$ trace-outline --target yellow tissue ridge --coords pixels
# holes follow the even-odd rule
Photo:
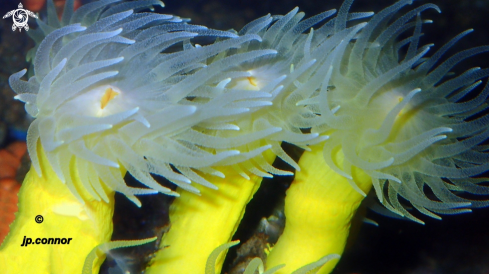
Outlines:
[[[324,161],[321,145],[311,146],[312,151],[306,151],[298,161],[302,171],[297,172],[294,180],[287,192],[285,203],[285,213],[286,219],[285,228],[277,243],[270,252],[267,258],[267,269],[285,263],[285,267],[280,269],[276,274],[288,274],[300,267],[318,260],[328,254],[342,254],[347,240],[352,218],[364,197],[357,192],[351,187],[346,179],[329,168]],[[371,180],[369,176],[353,166],[352,176],[356,184],[367,194],[371,186]],[[339,260],[336,259],[328,262],[317,273],[330,273]],[[333,158],[338,166],[342,167],[344,158],[343,151],[339,150],[334,152]]]
[[[76,169],[72,169],[72,175],[73,182],[85,203],[81,203],[59,179],[51,167],[42,148],[38,144],[38,152],[43,177],[39,177],[33,167],[28,173],[19,192],[19,211],[7,237],[0,248],[0,263],[3,273],[80,273],[87,255],[98,245],[110,241],[113,228],[112,220],[114,204],[114,191],[105,189],[110,203],[93,199],[82,186]],[[72,238],[69,244],[33,244],[26,246],[20,246],[24,241],[24,236],[32,239],[33,243],[37,238]],[[36,223],[35,218],[38,214],[44,218],[43,223]],[[99,261],[95,268],[97,273],[102,261]]]
[[[87,220],[88,218],[87,214],[86,213],[82,204],[78,203],[59,203],[61,204],[52,207],[52,211],[60,215],[71,216],[76,217],[81,220]]]
[[[215,168],[224,174],[227,178],[221,178],[207,174],[201,175],[220,189],[216,190],[198,185],[193,185],[201,191],[200,196],[181,189],[177,190],[181,196],[175,199],[170,208],[170,218],[171,228],[163,237],[160,244],[161,249],[145,272],[149,274],[158,273],[181,273],[204,274],[207,260],[214,249],[230,241],[238,226],[244,214],[246,206],[260,186],[262,178],[254,175],[250,175],[250,180],[243,178],[231,167]],[[222,252],[219,256],[215,267],[216,273],[220,273],[226,252]],[[272,163],[276,156],[268,150],[263,154],[268,162]]]

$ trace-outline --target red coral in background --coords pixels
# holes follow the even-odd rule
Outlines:
[[[24,1],[20,1],[24,4],[24,8],[31,11],[36,12],[40,11],[44,6],[46,1],[47,0],[22,0]],[[65,0],[54,0],[55,6],[57,7],[58,11],[64,6],[65,2]],[[81,6],[81,0],[75,0],[74,2],[74,6],[75,10]]]
[[[20,184],[15,179],[16,174],[21,162],[23,156],[27,150],[25,142],[16,142],[9,145],[6,149],[0,150],[0,244],[8,234],[10,225],[13,221],[17,210],[18,198],[17,194],[20,188]]]

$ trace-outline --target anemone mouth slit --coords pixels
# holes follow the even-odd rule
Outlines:
[[[100,101],[101,105],[100,106],[101,109],[104,109],[110,101],[116,97],[118,94],[119,96],[119,92],[115,91],[114,89],[109,87],[109,88],[106,89],[105,92],[102,97]]]

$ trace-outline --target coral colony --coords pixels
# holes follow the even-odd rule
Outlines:
[[[460,61],[489,50],[488,46],[477,47],[448,56],[445,52],[472,30],[466,30],[436,50],[419,42],[423,25],[432,21],[421,18],[425,9],[439,11],[437,5],[401,0],[378,12],[350,12],[351,0],[346,0],[338,10],[330,10],[308,18],[296,8],[284,15],[266,15],[251,22],[239,31],[220,31],[193,24],[177,16],[151,12],[153,6],[164,6],[157,0],[132,1],[104,0],[91,2],[74,11],[72,1],[67,1],[62,17],[58,19],[52,1],[48,1],[48,14],[29,34],[37,43],[27,56],[32,62],[33,70],[21,70],[10,77],[9,84],[34,119],[28,131],[27,141],[32,167],[19,192],[19,212],[0,250],[0,264],[12,273],[97,273],[109,249],[151,242],[156,238],[110,242],[113,228],[114,192],[122,193],[137,206],[141,205],[138,196],[159,193],[177,196],[170,210],[171,229],[161,238],[159,250],[146,269],[146,273],[219,273],[232,238],[247,206],[264,177],[296,175],[285,198],[285,228],[277,243],[268,249],[266,262],[256,258],[250,262],[246,273],[330,273],[344,249],[352,218],[362,200],[371,189],[386,209],[420,224],[419,214],[439,219],[439,214],[458,214],[489,205],[487,200],[474,201],[459,197],[460,193],[489,194],[488,179],[478,176],[489,169],[488,146],[483,144],[489,135],[489,116],[486,111],[489,88],[483,81],[489,74],[489,69],[472,68],[458,75],[448,73]],[[295,161],[281,143],[287,143],[305,150],[299,160]],[[174,192],[153,180],[152,174],[163,176],[178,187]],[[294,168],[294,173],[272,166],[276,156]],[[145,187],[127,186],[123,177],[128,172]],[[197,37],[209,37],[216,42],[200,45],[194,42]],[[43,215],[42,226],[33,221],[37,215]]]

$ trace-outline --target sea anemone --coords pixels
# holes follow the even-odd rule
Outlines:
[[[458,76],[447,76],[448,72],[461,61],[472,56],[489,50],[489,46],[483,46],[463,51],[443,60],[444,53],[461,38],[473,30],[468,30],[457,36],[430,56],[425,56],[432,45],[419,46],[422,24],[432,22],[421,18],[420,12],[429,9],[439,10],[435,4],[425,4],[395,19],[391,19],[401,8],[413,1],[400,1],[376,14],[365,24],[358,24],[345,29],[346,22],[341,19],[355,16],[346,12],[352,1],[345,1],[336,18],[315,31],[302,36],[310,42],[304,47],[304,55],[295,54],[297,61],[291,63],[304,70],[300,78],[294,80],[295,88],[285,91],[281,105],[288,126],[329,136],[322,149],[326,164],[337,173],[347,179],[360,194],[365,195],[352,181],[352,166],[360,169],[370,177],[378,197],[390,209],[413,220],[419,221],[401,206],[397,197],[402,196],[421,212],[433,217],[427,210],[444,214],[457,213],[464,210],[456,208],[486,206],[486,202],[471,201],[451,195],[452,191],[461,191],[477,194],[487,194],[488,189],[477,185],[484,181],[474,177],[489,169],[485,147],[480,145],[489,137],[488,115],[483,112],[487,107],[488,85],[477,95],[470,99],[465,99],[489,74],[489,70],[477,68],[470,69]],[[332,159],[334,152],[339,150],[344,154],[345,162],[341,167]],[[424,184],[431,188],[439,201],[429,200],[423,192]],[[302,106],[300,115],[286,116],[295,106]],[[263,48],[285,49],[280,45],[262,43]],[[296,39],[289,39],[296,42],[292,46],[302,48]],[[349,34],[342,37],[339,32]],[[403,39],[398,39],[402,35],[408,36]],[[289,41],[285,36],[281,41]],[[305,68],[301,64],[311,64]],[[407,34],[413,28],[413,34]]]
[[[267,266],[271,267],[280,263],[288,263],[283,273],[288,273],[295,266],[316,260],[326,252],[342,253],[353,214],[372,185],[380,202],[393,212],[412,220],[423,223],[408,211],[400,196],[423,214],[439,219],[438,214],[456,214],[470,211],[470,207],[488,206],[488,201],[471,200],[457,196],[461,191],[479,195],[488,194],[487,179],[479,176],[489,169],[487,147],[484,142],[489,136],[489,115],[485,112],[487,108],[488,85],[477,95],[469,95],[489,74],[489,69],[472,68],[459,75],[446,75],[452,68],[464,59],[489,50],[488,46],[473,48],[443,59],[445,52],[471,30],[461,33],[430,56],[426,56],[431,45],[419,46],[422,25],[431,21],[421,19],[421,12],[428,9],[440,10],[434,4],[426,4],[394,18],[401,8],[413,1],[400,1],[373,16],[353,40],[342,41],[334,50],[331,60],[326,59],[315,71],[322,71],[316,80],[313,76],[301,84],[313,87],[300,90],[290,104],[306,105],[311,113],[299,121],[310,126],[311,132],[329,136],[323,147],[314,146],[303,154],[299,162],[301,168],[287,193],[285,208],[286,223],[284,232],[268,257]],[[321,270],[327,273],[333,268],[330,264]],[[353,188],[358,193],[350,193]],[[322,212],[313,208],[322,208]]]
[[[99,178],[110,188],[120,192],[139,205],[134,195],[160,192],[170,194],[175,194],[159,184],[148,174],[152,173],[164,176],[183,188],[195,191],[187,177],[195,177],[197,182],[211,185],[203,180],[188,167],[211,172],[205,168],[240,153],[230,145],[221,144],[223,152],[211,153],[198,147],[213,146],[211,141],[199,139],[193,142],[187,140],[197,133],[190,128],[200,122],[202,131],[223,127],[228,131],[231,126],[221,122],[210,122],[206,128],[204,122],[247,112],[250,105],[259,105],[264,94],[249,93],[239,99],[251,98],[249,102],[242,100],[237,107],[232,107],[238,99],[216,95],[212,100],[200,103],[199,92],[192,96],[193,91],[214,76],[214,66],[226,67],[233,64],[229,59],[208,68],[204,62],[208,57],[258,37],[250,36],[223,41],[204,48],[190,46],[188,39],[201,35],[236,37],[233,33],[209,30],[204,27],[185,24],[176,16],[147,13],[133,13],[133,9],[142,9],[154,4],[163,5],[158,1],[124,3],[104,9],[108,4],[120,1],[98,1],[84,6],[71,15],[70,4],[65,7],[63,20],[56,29],[39,21],[41,31],[46,36],[38,46],[34,60],[34,75],[28,83],[18,80],[25,74],[25,70],[15,74],[9,79],[12,87],[18,94],[16,98],[26,102],[26,111],[36,118],[28,130],[28,147],[36,173],[41,174],[37,152],[38,139],[46,153],[49,161],[58,176],[75,195],[79,196],[71,181],[70,165],[76,165],[85,188],[96,200],[108,200],[99,182]],[[126,186],[119,170],[121,166],[151,189],[131,188]],[[164,50],[185,41],[186,52],[159,53]],[[273,52],[259,51],[239,56],[245,60]],[[257,135],[261,137],[277,130],[273,129]],[[250,136],[246,140],[251,140],[258,137]],[[247,159],[246,153],[239,158]],[[220,111],[215,111],[217,106],[221,106]]]
[[[282,16],[264,16],[248,24],[240,32],[215,30],[191,24],[179,17],[140,11],[163,3],[155,0],[124,2],[117,0],[103,0],[90,3],[73,12],[73,1],[68,1],[60,22],[50,0],[47,21],[38,20],[39,29],[31,34],[38,44],[31,54],[34,69],[28,81],[21,80],[27,70],[13,74],[9,80],[17,99],[24,101],[28,113],[35,118],[29,129],[27,139],[34,170],[27,179],[37,183],[56,176],[57,186],[65,185],[78,203],[68,215],[91,219],[78,211],[98,203],[109,205],[92,229],[110,218],[113,191],[118,191],[140,207],[137,195],[162,193],[179,197],[172,206],[170,218],[173,226],[161,241],[161,247],[171,246],[158,252],[148,271],[189,272],[201,271],[213,250],[230,241],[244,213],[244,208],[258,188],[263,177],[294,174],[272,166],[274,158],[278,156],[298,172],[287,194],[285,205],[286,224],[284,232],[268,256],[267,267],[287,264],[276,273],[286,273],[334,253],[342,254],[351,220],[364,196],[373,187],[381,203],[398,215],[420,222],[399,199],[404,199],[420,212],[438,219],[438,214],[466,213],[470,207],[486,207],[489,202],[458,197],[457,193],[488,194],[487,178],[477,177],[489,169],[487,147],[483,143],[489,136],[489,116],[486,112],[489,85],[476,95],[472,94],[489,74],[488,69],[472,68],[459,75],[450,75],[449,71],[464,59],[489,50],[488,46],[470,49],[445,58],[446,51],[471,30],[463,32],[429,56],[430,45],[419,46],[422,25],[432,21],[421,19],[421,13],[429,9],[439,11],[437,5],[425,4],[398,16],[400,10],[413,1],[401,0],[374,15],[370,12],[349,13],[353,0],[345,1],[334,18],[335,10],[327,11],[305,20],[297,8]],[[283,141],[305,150],[298,163],[280,146]],[[157,183],[151,174],[162,176],[179,187],[176,192]],[[128,187],[123,179],[127,171],[147,188]],[[109,220],[104,234],[84,250],[103,244],[112,230]],[[333,260],[321,268],[321,273],[329,273],[337,260]],[[198,45],[195,40],[207,37],[216,40]],[[198,248],[198,252],[188,252],[189,243]],[[217,259],[219,269],[223,258]]]

